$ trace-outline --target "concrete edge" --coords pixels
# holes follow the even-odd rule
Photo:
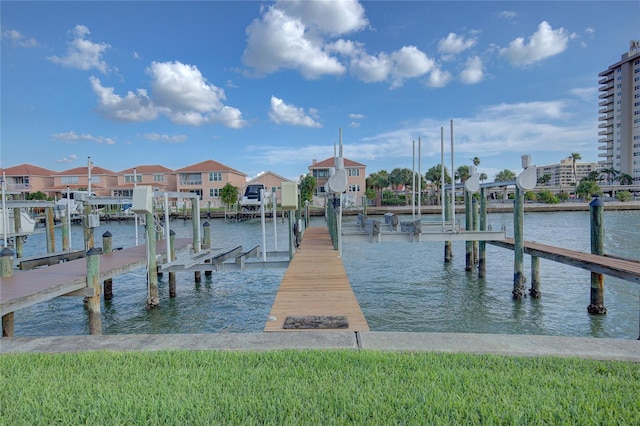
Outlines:
[[[619,339],[528,335],[514,335],[414,332],[359,332],[345,331],[313,332],[301,331],[296,332],[240,333],[182,334],[105,335],[95,336],[8,337],[0,338],[0,353],[63,353],[85,351],[148,351],[171,350],[218,350],[259,351],[289,349],[298,350],[316,350],[335,349],[419,352],[486,354],[533,357],[540,356],[573,357],[588,359],[640,362],[640,341]]]

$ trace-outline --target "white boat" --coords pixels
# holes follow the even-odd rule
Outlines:
[[[5,229],[5,222],[7,226],[7,236],[16,234],[14,222],[14,209],[9,208],[7,216],[5,219],[5,212],[0,208],[0,238],[4,237]],[[32,218],[31,218],[27,212],[20,210],[20,228],[17,233],[21,235],[31,233],[35,231],[36,221]]]

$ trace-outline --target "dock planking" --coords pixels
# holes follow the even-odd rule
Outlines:
[[[524,252],[529,255],[538,257],[569,265],[605,275],[611,276],[635,283],[640,285],[640,262],[638,261],[617,258],[615,257],[603,256],[552,246],[529,241],[524,241]],[[500,241],[489,241],[486,243],[513,250],[514,246],[514,240],[510,238]]]
[[[87,259],[83,258],[45,267],[33,269],[28,271],[17,271],[10,277],[0,278],[0,315],[4,316],[9,313],[60,296],[66,295],[86,288]],[[146,266],[146,245],[136,246],[100,255],[100,278],[101,282]],[[175,241],[175,251],[179,252],[188,249],[193,239],[182,238]],[[156,245],[156,254],[163,254],[166,250],[166,242],[158,241]]]
[[[308,317],[312,319],[346,317],[349,327],[332,329],[338,331],[369,331],[369,328],[351,287],[343,264],[331,242],[328,229],[324,227],[310,227],[305,230],[300,249],[297,250],[283,278],[273,304],[269,319],[266,324],[264,331],[312,331],[316,328],[303,328],[283,329],[286,317]],[[322,328],[317,331],[329,331],[333,328]]]

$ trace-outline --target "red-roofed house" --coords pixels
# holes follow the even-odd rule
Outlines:
[[[78,167],[54,174],[53,179],[53,187],[48,189],[57,197],[62,198],[62,193],[66,193],[67,188],[73,191],[83,189],[87,190],[89,186],[88,167]],[[111,196],[111,188],[117,187],[118,178],[115,172],[94,165],[91,169],[91,191],[98,196]]]
[[[23,164],[2,169],[0,173],[4,173],[6,180],[6,189],[7,193],[15,195],[17,199],[25,199],[28,194],[34,193],[40,191],[44,193],[48,196],[54,196],[48,190],[53,184],[53,176],[56,172],[40,167],[29,164]]]
[[[362,205],[362,198],[366,190],[366,165],[356,162],[343,157],[344,162],[344,166],[347,172],[348,182],[348,187],[346,193],[346,202],[358,205]],[[334,157],[331,157],[319,162],[314,159],[311,166],[308,167],[310,173],[316,178],[317,186],[314,195],[314,201],[324,199],[325,195],[325,187],[330,175],[330,169],[334,169]]]
[[[246,182],[247,175],[228,166],[212,160],[207,160],[202,162],[179,169],[175,171],[177,175],[176,190],[179,192],[192,192],[196,193],[200,196],[201,204],[206,204],[211,203],[211,206],[216,207],[222,206],[223,204],[220,198],[220,191],[228,182],[241,190]]]
[[[173,170],[160,165],[139,165],[139,166],[121,171],[117,173],[117,186],[111,189],[112,196],[117,197],[132,197],[134,184],[143,185],[148,185],[152,186],[154,190],[163,191],[176,191],[176,176]]]

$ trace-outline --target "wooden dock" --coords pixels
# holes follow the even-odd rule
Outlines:
[[[270,317],[266,324],[264,331],[369,331],[369,328],[351,287],[343,264],[331,242],[328,229],[324,227],[310,227],[305,230],[301,243],[283,278],[270,313]]]
[[[11,312],[60,296],[72,294],[87,288],[87,261],[84,257],[63,263],[27,271],[17,271],[10,277],[0,278],[0,315],[3,316]],[[118,275],[126,273],[146,266],[146,245],[137,246],[100,255],[100,281],[111,279]],[[175,251],[179,252],[188,249],[193,239],[184,238],[175,240]],[[166,241],[158,241],[156,247],[156,253],[161,255],[166,252]]]
[[[640,262],[636,261],[608,256],[603,256],[571,250],[529,241],[524,241],[524,252],[529,255],[538,257],[569,265],[605,275],[611,276],[635,283],[640,285]],[[487,243],[501,247],[513,250],[514,246],[514,240],[510,238],[500,241],[487,241]]]

